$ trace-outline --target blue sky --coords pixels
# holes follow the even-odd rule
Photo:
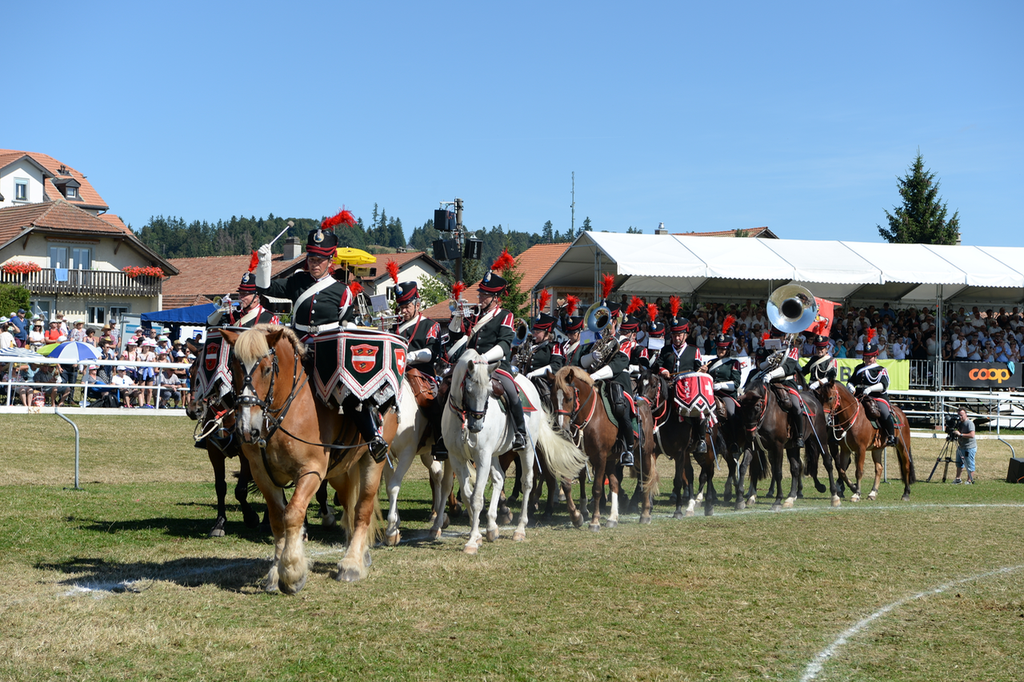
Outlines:
[[[375,202],[402,220],[407,233],[428,219],[441,200],[464,199],[466,225],[536,231],[549,219],[559,231],[570,226],[571,175],[575,172],[576,226],[588,215],[596,229],[652,231],[661,221],[672,232],[738,229],[767,225],[782,238],[882,241],[876,227],[899,200],[896,184],[920,149],[951,212],[959,209],[964,244],[1024,246],[1018,202],[1024,180],[1022,129],[1023,4],[1010,2],[800,3],[571,2],[465,3],[96,3],[74,9],[37,3],[23,6],[34,29],[7,31],[4,53],[15,56],[3,94],[3,147],[47,153],[87,174],[113,211],[138,230],[153,214],[212,221],[234,215],[321,217],[346,206],[368,221]]]

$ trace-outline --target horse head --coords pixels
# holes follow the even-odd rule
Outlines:
[[[464,413],[466,426],[472,434],[479,433],[483,428],[488,406],[488,400],[491,394],[491,384],[489,364],[485,358],[471,349],[467,349],[460,358],[453,373],[451,399],[461,403],[461,409]]]
[[[240,333],[226,329],[221,332],[224,339],[233,348],[232,377],[235,400],[236,427],[243,442],[264,445],[271,434],[268,413],[275,416],[282,412],[283,404],[291,398],[292,394],[279,391],[275,396],[275,382],[279,374],[291,370],[293,377],[292,393],[301,371],[302,346],[291,330],[274,325],[261,324]],[[283,416],[277,419],[278,425]]]
[[[767,393],[766,385],[762,382],[754,382],[749,384],[738,400],[739,404],[738,412],[742,426],[749,432],[755,431],[759,425],[766,409]]]
[[[594,383],[587,373],[580,368],[572,366],[564,366],[555,376],[553,384],[553,391],[556,413],[556,423],[560,430],[569,434],[572,421],[578,412],[581,405],[581,400],[579,395],[581,388],[588,387],[593,390]]]

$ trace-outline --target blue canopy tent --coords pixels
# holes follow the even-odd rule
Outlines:
[[[141,314],[141,320],[143,324],[156,322],[161,324],[198,326],[205,325],[208,318],[218,307],[215,303],[206,304],[174,309],[165,310]]]

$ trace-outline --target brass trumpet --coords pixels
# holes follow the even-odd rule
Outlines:
[[[464,299],[460,299],[449,303],[449,308],[453,315],[458,315],[465,318],[478,316],[481,308],[479,303],[475,304],[469,302]]]

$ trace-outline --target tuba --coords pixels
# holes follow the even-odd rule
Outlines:
[[[514,324],[515,337],[512,344],[513,350],[513,363],[519,371],[523,372],[528,370],[532,357],[534,348],[533,339],[530,333],[529,325],[525,319],[521,318],[516,318]]]
[[[786,334],[785,347],[782,351],[777,351],[769,360],[774,368],[779,366],[785,357],[786,349],[794,343],[796,335],[805,330],[813,324],[818,314],[818,305],[812,293],[806,288],[797,284],[786,284],[774,290],[767,301],[766,312],[772,324],[778,329]]]
[[[619,341],[612,333],[611,323],[612,319],[610,308],[599,302],[592,305],[587,311],[585,317],[587,328],[600,336],[591,347],[590,352],[593,357],[593,361],[590,371],[594,371],[607,364],[619,349]]]

